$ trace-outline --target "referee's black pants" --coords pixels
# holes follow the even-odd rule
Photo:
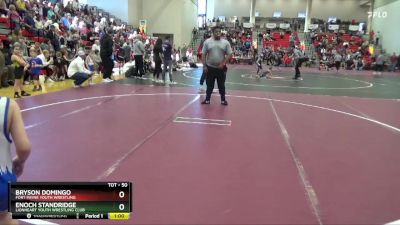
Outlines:
[[[215,68],[208,66],[207,66],[206,83],[207,83],[206,100],[210,101],[212,93],[214,88],[215,81],[216,79],[221,99],[221,101],[225,101],[225,86],[226,74],[226,70],[224,69]]]
[[[114,63],[111,57],[102,56],[101,59],[102,59],[103,69],[103,79],[111,79],[112,74],[114,66]]]

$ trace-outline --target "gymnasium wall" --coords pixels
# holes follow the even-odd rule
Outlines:
[[[197,6],[190,0],[143,0],[143,19],[147,19],[147,30],[150,34],[154,33],[167,34],[174,34],[174,43],[177,47],[181,46],[185,43],[189,43],[191,38],[191,32],[193,28],[197,23]]]
[[[206,18],[207,16],[207,20],[212,20],[215,15],[215,7],[216,1],[220,1],[218,0],[207,0],[207,3],[206,8],[207,6],[206,10],[207,12]]]
[[[378,8],[383,6],[386,5],[393,3],[399,0],[375,0],[374,7],[374,8]]]
[[[139,27],[139,20],[147,20],[147,33],[151,34],[155,33],[160,34],[174,34],[174,42],[176,46],[180,46],[186,43],[190,44],[192,27],[197,27],[197,1],[189,0],[111,0],[87,0],[89,5],[94,5],[107,11],[113,15],[127,22],[135,27]]]
[[[334,16],[344,20],[350,20],[354,19],[360,21],[367,21],[367,16],[368,7],[361,7],[359,0],[314,0],[312,5],[313,9],[311,14],[312,18],[318,18],[327,20],[329,16]],[[283,17],[298,17],[298,12],[302,11],[305,12],[307,0],[257,0],[255,11],[260,13],[260,17],[272,17],[274,11],[281,11]],[[213,4],[215,10],[213,14],[208,16],[210,17],[225,16],[228,18],[233,16],[244,17],[250,17],[250,0],[213,0],[208,3]]]
[[[132,25],[135,27],[139,27],[139,21],[143,19],[143,1],[141,0],[128,0],[128,4],[127,8],[128,12],[128,24]]]
[[[197,27],[197,4],[194,4],[192,0],[189,1],[185,1],[183,4],[183,15],[181,23],[182,26],[181,43],[185,44],[183,43],[189,44],[191,40],[192,36],[192,31],[194,27]]]
[[[129,14],[128,9],[128,0],[87,0],[88,5],[93,5],[106,11],[120,19],[125,22],[128,22],[129,17],[128,14]]]
[[[374,12],[380,13],[373,18],[372,28],[376,34],[380,30],[381,36],[382,49],[386,50],[390,55],[394,52],[399,55],[400,51],[400,43],[398,40],[400,36],[399,21],[400,23],[400,0],[391,1],[387,5],[388,1],[376,0]],[[386,13],[386,17],[384,19],[384,13]]]

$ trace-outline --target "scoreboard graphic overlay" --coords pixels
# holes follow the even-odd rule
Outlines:
[[[132,208],[132,182],[16,182],[9,184],[9,211],[12,215],[13,219],[101,219],[124,220],[129,219]]]

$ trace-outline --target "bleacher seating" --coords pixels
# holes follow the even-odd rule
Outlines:
[[[364,38],[346,33],[345,34],[339,35],[339,38],[343,41],[340,43],[344,44],[345,42],[348,46],[348,49],[352,52],[354,53],[355,52],[359,49],[364,41]],[[315,48],[316,47],[321,43],[322,37],[326,37],[328,41],[328,44],[334,44],[334,40],[336,35],[337,34],[329,32],[327,33],[321,33],[317,35],[317,39],[315,39],[313,44]]]
[[[282,39],[281,36],[279,32],[272,32],[271,36],[272,38],[272,40],[265,40],[263,41],[263,45],[264,47],[285,48],[289,48],[290,46],[290,34],[286,33],[284,35]],[[297,32],[294,32],[295,38],[296,36],[296,40],[295,44],[297,45],[300,43]]]

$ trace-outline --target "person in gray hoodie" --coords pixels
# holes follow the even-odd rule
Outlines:
[[[141,77],[144,75],[143,64],[143,57],[145,53],[145,48],[143,43],[141,40],[141,36],[139,35],[135,37],[133,44],[135,58],[135,62],[136,72],[137,76]]]

